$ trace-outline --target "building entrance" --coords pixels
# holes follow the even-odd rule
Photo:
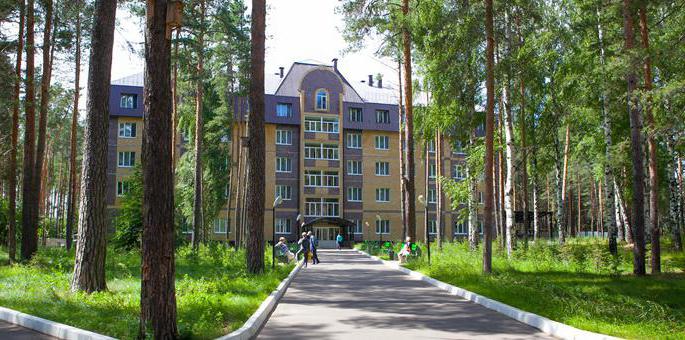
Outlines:
[[[338,233],[339,227],[323,226],[320,227],[318,226],[313,227],[315,236],[319,241],[319,248],[335,248],[335,239]]]

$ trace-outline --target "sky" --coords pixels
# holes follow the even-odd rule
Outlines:
[[[350,83],[355,83],[367,79],[369,74],[382,73],[385,85],[396,85],[398,81],[397,66],[392,60],[375,58],[374,53],[380,43],[376,40],[370,38],[363,50],[343,55],[343,51],[347,46],[340,32],[343,27],[342,16],[335,13],[335,8],[340,5],[338,0],[267,0],[266,47],[265,73],[278,73],[278,67],[283,66],[287,70],[293,62],[299,61],[318,62],[330,65],[333,58],[338,58],[338,68]],[[132,18],[125,10],[119,9],[117,13],[118,20],[113,53],[112,80],[143,71],[144,63],[139,52],[132,51],[130,45],[141,51],[143,39],[140,20]],[[246,0],[249,14],[250,1]]]

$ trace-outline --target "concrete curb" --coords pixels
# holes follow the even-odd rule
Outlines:
[[[102,335],[89,331],[80,329],[34,316],[24,313],[3,307],[0,307],[0,320],[2,320],[14,324],[51,336],[61,339],[96,340],[113,340],[114,338]]]
[[[399,265],[397,261],[386,261],[360,250],[356,250],[362,254],[370,257],[375,260],[382,262],[386,266],[398,270],[413,277],[426,282],[447,292],[452,295],[461,297],[492,310],[496,311],[509,317],[538,329],[545,333],[558,338],[570,340],[580,339],[601,340],[614,340],[619,338],[583,330],[519,309],[500,302],[452,285],[429,277],[421,273],[411,270]]]
[[[303,265],[303,262],[299,262],[291,272],[286,279],[282,281],[279,285],[261,304],[258,308],[245,323],[242,327],[224,336],[217,338],[217,340],[246,340],[254,338],[264,325],[282,297],[285,293],[291,282],[298,273]]]

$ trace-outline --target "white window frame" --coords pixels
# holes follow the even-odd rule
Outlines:
[[[431,162],[430,164],[429,162],[429,179],[435,179],[437,175],[437,168],[435,162]]]
[[[434,154],[436,151],[436,144],[434,139],[429,140],[427,147],[429,153]]]
[[[278,173],[291,173],[292,171],[292,161],[290,158],[286,157],[276,157],[276,163],[275,172]],[[282,168],[285,167],[285,169]]]
[[[329,93],[324,89],[317,89],[315,92],[315,110],[320,111],[328,111],[329,103]],[[323,94],[323,99],[321,103],[319,102],[319,98],[320,94]]]
[[[119,180],[121,181],[117,181],[117,197],[122,197],[127,194],[130,190],[130,181],[124,180]]]
[[[306,170],[304,174],[304,186],[307,187],[334,188],[338,188],[340,183],[338,172],[328,171],[325,172],[317,170]]]
[[[375,138],[375,149],[378,150],[389,150],[389,136],[380,135],[376,135]]]
[[[468,231],[466,222],[462,221],[460,222],[455,222],[454,227],[454,235],[467,235]]]
[[[279,117],[292,117],[293,113],[292,112],[292,104],[290,103],[277,103],[276,106],[276,116]],[[283,107],[287,108],[286,109],[286,111],[285,115],[281,114],[282,113],[278,110]]]
[[[306,116],[304,122],[304,126],[305,132],[323,133],[334,134],[339,133],[339,121],[337,117],[324,117]]]
[[[464,173],[463,164],[454,164],[453,168],[454,174],[454,179],[456,179],[461,180],[466,178]]]
[[[304,159],[321,160],[332,160],[336,161],[339,160],[339,149],[337,145],[320,143],[322,144],[313,144],[309,143],[305,144],[304,151]]]
[[[352,122],[363,122],[363,109],[358,107],[350,107],[348,110],[349,116],[349,120]]]
[[[281,129],[276,129],[276,145],[292,145],[292,132],[291,130]]]
[[[348,160],[347,163],[347,175],[356,176],[360,176],[363,174],[362,161],[358,160]],[[353,172],[350,170],[358,170],[358,172]]]
[[[356,219],[352,221],[355,225],[353,230],[353,234],[358,235],[364,234],[363,233],[363,225],[361,220]]]
[[[437,203],[437,190],[433,188],[429,188],[428,191],[427,198],[428,196],[428,203]]]
[[[275,223],[275,233],[277,234],[288,235],[292,233],[292,224],[290,219],[286,218],[276,218]]]
[[[224,218],[215,218],[213,222],[213,226],[214,234],[227,234],[228,230],[228,220]]]
[[[130,168],[135,166],[135,152],[133,151],[119,151],[118,154],[117,161],[118,167],[123,168]]]
[[[348,133],[347,136],[347,140],[346,147],[349,149],[361,149],[362,147],[362,134],[360,133]]]
[[[379,109],[375,111],[376,115],[376,123],[379,124],[390,124],[390,115],[389,110],[381,110]]]
[[[127,93],[122,93],[120,99],[120,108],[127,109],[136,109],[137,107],[137,94]]]
[[[376,226],[375,231],[376,235],[383,234],[390,234],[390,221],[388,220],[376,220]]]
[[[390,202],[390,189],[388,188],[376,188],[376,202],[382,203],[386,203]]]
[[[136,122],[121,122],[123,123],[119,123],[119,127],[118,136],[120,138],[135,138],[137,134]]]
[[[460,154],[464,154],[463,147],[461,141],[457,141],[452,145],[453,151],[452,149],[453,154],[459,155]]]
[[[375,175],[378,176],[390,176],[390,170],[389,172],[390,167],[390,163],[388,162],[379,161],[375,163]]]
[[[350,202],[362,202],[362,188],[360,187],[348,187],[347,190],[347,201]]]
[[[434,219],[429,219],[428,223],[429,229],[429,235],[437,235],[437,221]]]
[[[285,185],[279,184],[275,186],[275,194],[274,199],[280,196],[282,200],[286,201],[287,200],[292,200],[292,187],[288,185]]]
[[[305,216],[310,217],[339,217],[340,211],[340,204],[337,198],[307,198],[305,201]]]

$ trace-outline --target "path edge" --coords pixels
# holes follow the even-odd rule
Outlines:
[[[0,307],[0,320],[10,323],[51,336],[61,339],[97,340],[114,340],[114,338],[74,327],[45,319],[21,312],[4,307]]]
[[[271,314],[275,309],[278,303],[285,293],[292,281],[302,268],[304,262],[298,262],[286,279],[285,278],[273,292],[261,303],[259,307],[243,325],[242,327],[228,334],[218,338],[215,340],[246,340],[254,338],[268,320]]]
[[[620,338],[615,337],[583,330],[555,321],[533,313],[525,311],[467,290],[435,279],[416,271],[414,271],[399,265],[397,261],[387,261],[358,249],[358,252],[382,263],[386,266],[400,271],[415,278],[419,279],[447,292],[451,295],[458,296],[475,303],[505,315],[518,321],[538,329],[547,334],[559,338],[569,340],[585,339],[596,340],[615,340]]]

